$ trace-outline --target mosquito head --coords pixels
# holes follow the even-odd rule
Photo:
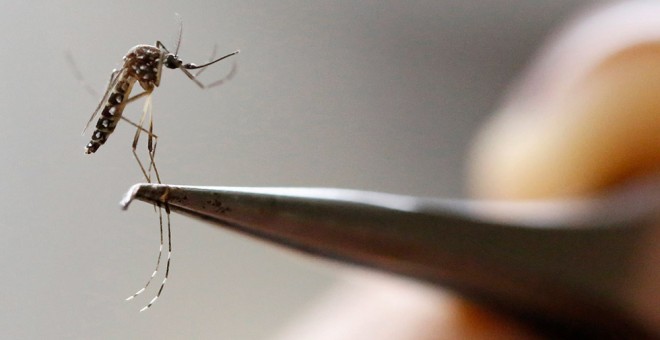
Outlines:
[[[172,69],[176,69],[181,67],[182,63],[181,59],[176,55],[169,53],[165,56],[164,65],[168,68]]]

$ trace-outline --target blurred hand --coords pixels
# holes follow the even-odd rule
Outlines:
[[[470,160],[469,187],[475,197],[497,199],[531,199],[591,195],[632,177],[660,171],[660,2],[627,2],[612,6],[582,18],[560,34],[558,39],[541,51],[538,59],[513,90],[508,99],[476,139]],[[535,338],[534,332],[513,320],[488,312],[443,292],[412,282],[383,275],[361,273],[349,278],[326,296],[317,307],[297,320],[280,337],[284,339],[454,339]],[[660,288],[650,286],[645,289],[653,296],[646,307],[650,314],[646,322],[658,331],[660,313],[657,295]],[[654,269],[649,269],[648,275],[653,275]]]

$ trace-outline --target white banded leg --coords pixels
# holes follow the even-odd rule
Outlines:
[[[149,116],[149,122],[148,139],[147,146],[148,152],[150,159],[150,163],[148,168],[148,172],[151,176],[151,170],[153,169],[157,179],[157,183],[161,184],[161,181],[158,170],[155,163],[155,156],[158,138],[153,134],[153,117],[150,103]]]
[[[124,119],[137,128],[132,147],[133,154],[145,178],[148,182],[152,182],[148,174],[138,156],[136,150],[139,139],[139,135],[143,132],[148,134],[152,134],[142,126],[146,117],[147,113],[151,109],[150,105],[151,95],[150,97],[151,92],[144,91],[128,100],[132,101],[147,94],[147,99],[144,107],[142,116],[137,124],[130,121],[124,118]],[[143,287],[135,293],[127,298],[126,301],[130,301],[145,291],[158,272],[160,265],[163,251],[164,241],[162,214],[162,210],[158,209],[159,215],[160,237],[160,243],[156,266],[152,274]]]
[[[140,312],[144,311],[151,307],[154,303],[160,296],[163,290],[169,275],[171,260],[172,247],[171,238],[170,210],[168,205],[166,202],[164,203],[165,207],[167,220],[168,248],[168,252],[165,275],[162,282],[160,287],[157,293],[148,304],[141,309]],[[161,211],[162,207],[159,207],[159,211]],[[162,225],[162,218],[161,220],[161,227]],[[162,234],[162,227],[161,232]]]
[[[151,276],[143,287],[135,293],[124,300],[129,301],[133,299],[143,292],[144,292],[156,275],[158,271],[160,264],[162,256],[164,242],[163,237],[163,231],[162,210],[160,209],[158,210],[159,214],[160,236],[160,244],[158,256],[156,265],[154,270]],[[169,223],[169,217],[168,220]]]
[[[148,94],[144,105],[142,116],[137,124],[137,128],[132,145],[132,152],[147,182],[151,183],[151,171],[147,172],[144,166],[137,153],[137,147],[141,133],[145,130],[142,126],[148,114],[151,121],[151,92],[144,92]],[[153,162],[153,157],[152,152],[153,151],[149,150],[149,156],[151,161]],[[153,136],[150,131],[146,133],[151,137]],[[160,184],[160,180],[158,177],[158,181]],[[151,169],[151,163],[149,167]]]
[[[151,183],[151,170],[153,169],[158,183],[162,183],[154,160],[157,143],[157,137],[153,132],[153,119],[151,103],[151,92],[144,92],[137,96],[147,95],[142,117],[138,123],[128,122],[137,127],[132,147],[133,153],[147,181]],[[171,245],[171,224],[169,207],[165,204],[167,224],[168,246],[168,251],[165,276],[163,280],[156,296],[144,307],[139,311],[144,311],[152,305],[162,293],[165,284],[168,278],[171,259],[172,246]],[[163,222],[162,207],[158,205],[160,233],[160,244],[156,267],[151,276],[143,287],[134,294],[125,300],[131,300],[146,290],[146,289],[157,274],[161,263],[164,243]],[[136,151],[140,133],[147,133],[148,137],[147,146],[150,159],[150,164],[146,170],[138,156]],[[148,130],[143,127],[144,122],[148,115],[149,125]]]

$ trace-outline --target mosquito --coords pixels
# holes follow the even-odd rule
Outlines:
[[[124,63],[120,69],[113,70],[102,98],[83,129],[83,135],[100,111],[100,115],[90,141],[85,147],[85,154],[93,154],[104,144],[115,129],[121,119],[137,128],[131,148],[143,175],[148,182],[152,182],[152,170],[158,183],[162,183],[155,162],[155,156],[158,138],[153,132],[153,120],[151,98],[153,92],[160,84],[163,67],[180,70],[201,89],[206,89],[220,85],[232,77],[236,69],[235,65],[227,76],[217,81],[205,85],[196,78],[206,67],[237,54],[238,50],[215,59],[215,48],[209,61],[201,65],[197,65],[193,63],[183,63],[178,54],[182,35],[182,25],[179,19],[179,29],[176,47],[173,53],[168,50],[161,41],[157,41],[155,45],[138,45],[130,49],[123,58]],[[168,253],[164,278],[158,291],[149,303],[140,310],[141,312],[151,307],[161,294],[169,275],[170,263],[172,250],[170,214],[169,206],[164,204],[166,213]],[[164,244],[164,233],[162,207],[158,206],[160,229],[160,247],[155,270],[144,286],[134,294],[128,297],[127,301],[131,300],[146,290],[156,275],[160,267]],[[136,123],[122,116],[124,110],[128,104],[146,96],[141,119]],[[149,163],[146,169],[136,151],[141,133],[147,133],[147,147]],[[131,96],[132,89],[137,82],[143,91],[138,94]],[[84,83],[79,71],[75,70],[78,78]],[[148,119],[148,128],[142,127]],[[198,70],[194,75],[190,70]]]

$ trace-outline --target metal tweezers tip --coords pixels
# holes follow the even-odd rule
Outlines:
[[[156,189],[157,185],[146,183],[139,183],[132,186],[123,197],[119,204],[123,210],[127,210],[132,201],[141,193],[143,194],[145,191],[149,191],[155,189]]]

